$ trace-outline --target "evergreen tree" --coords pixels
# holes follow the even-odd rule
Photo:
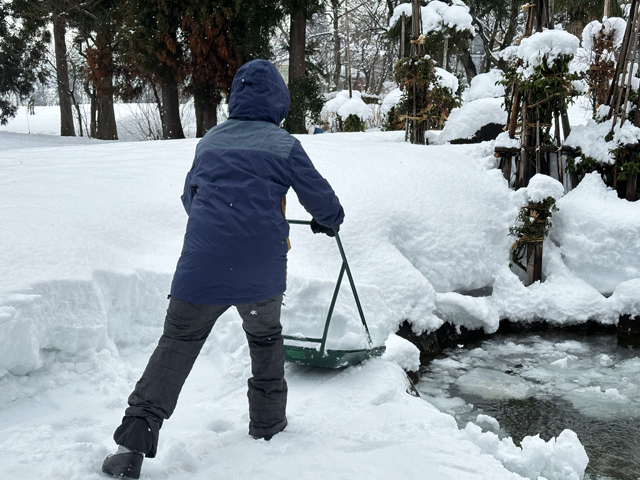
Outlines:
[[[188,73],[187,90],[193,95],[196,112],[196,136],[200,137],[208,130],[217,124],[217,109],[223,96],[228,96],[235,73],[242,64],[254,58],[269,58],[271,54],[269,39],[282,14],[277,1],[269,0],[247,0],[243,1],[231,0],[202,0],[191,2],[185,10],[182,22],[182,30],[184,37],[184,47],[187,54],[186,68]]]
[[[178,31],[183,19],[184,4],[176,0],[129,0],[123,4],[122,14],[123,24],[118,33],[118,41],[122,50],[123,59],[127,69],[135,75],[143,77],[148,81],[159,82],[161,89],[160,114],[162,122],[163,138],[168,139],[185,138],[180,118],[179,95],[179,86],[186,77],[186,62],[183,43],[178,37]]]
[[[306,123],[305,123],[308,105],[317,103],[317,97],[319,90],[317,76],[308,75],[306,63],[306,25],[314,13],[319,12],[323,5],[322,0],[284,0],[283,5],[286,13],[290,14],[289,73],[289,87],[292,102],[289,114],[286,119],[284,126],[291,133],[307,133]]]
[[[28,18],[16,20],[11,9],[12,5],[6,2],[0,2],[0,124],[5,125],[9,119],[15,116],[18,107],[13,105],[9,96],[13,94],[21,98],[27,98],[34,90],[34,85],[37,79],[44,81],[44,72],[40,69],[46,52],[46,45],[50,40],[50,33],[46,30],[44,22]]]
[[[13,13],[22,18],[37,22],[46,22],[52,24],[55,58],[55,76],[59,99],[60,115],[60,128],[61,136],[75,136],[72,106],[72,97],[69,82],[69,74],[67,58],[66,38],[68,10],[74,8],[74,2],[67,0],[13,0],[12,5]]]

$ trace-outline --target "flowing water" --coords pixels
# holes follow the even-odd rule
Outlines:
[[[640,480],[640,350],[619,347],[614,335],[586,335],[545,332],[541,334],[496,335],[485,341],[446,350],[443,356],[422,367],[422,378],[416,385],[420,395],[441,410],[453,414],[461,426],[475,421],[479,413],[493,417],[500,423],[499,436],[511,436],[517,445],[523,437],[538,434],[545,440],[558,436],[566,427],[576,432],[589,457],[585,480]]]

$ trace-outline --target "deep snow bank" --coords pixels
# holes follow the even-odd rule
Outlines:
[[[561,323],[594,319],[613,324],[621,313],[635,314],[640,307],[638,223],[640,204],[618,199],[593,177],[559,200],[551,236],[545,247],[544,283],[526,289],[508,267],[511,238],[507,234],[520,206],[526,202],[526,190],[511,192],[495,165],[490,142],[479,146],[414,146],[402,142],[402,132],[305,136],[300,138],[321,173],[329,179],[345,207],[346,218],[341,235],[375,343],[381,344],[403,319],[410,320],[416,332],[435,329],[446,319],[459,325],[496,331],[500,317],[526,321],[542,318]],[[37,148],[33,148],[7,150],[0,166],[1,224],[10,226],[0,240],[3,253],[0,281],[0,369],[22,374],[40,367],[44,349],[70,353],[123,346],[140,341],[151,342],[162,319],[171,278],[180,250],[186,217],[179,200],[185,175],[192,161],[195,140]],[[342,260],[333,239],[312,234],[307,226],[291,226],[287,295],[282,315],[286,333],[319,336]],[[363,346],[365,339],[353,298],[345,282],[339,297],[329,335],[331,348]],[[309,219],[292,191],[288,196],[288,218]],[[493,286],[492,295],[476,299],[459,293]],[[614,293],[607,299],[599,292]]]

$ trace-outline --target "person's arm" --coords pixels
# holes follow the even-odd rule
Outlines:
[[[321,176],[314,166],[298,140],[296,140],[290,154],[289,159],[292,170],[292,186],[296,193],[301,204],[312,216],[316,223],[337,231],[344,218],[344,212],[338,198],[326,179]]]
[[[191,169],[188,173],[186,177],[183,194],[181,197],[182,202],[186,212],[189,216],[193,199],[193,198],[197,190],[197,186],[192,184],[192,179],[195,168],[196,163],[195,159]]]

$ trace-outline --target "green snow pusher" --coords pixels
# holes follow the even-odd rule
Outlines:
[[[282,335],[285,340],[300,342],[317,343],[320,347],[307,347],[285,344],[285,360],[293,363],[328,368],[338,368],[355,365],[369,358],[381,355],[385,350],[384,346],[374,347],[372,339],[367,325],[354,282],[338,232],[335,230],[335,237],[342,259],[342,264],[325,323],[322,338],[315,338],[293,335]],[[369,348],[350,350],[334,350],[326,348],[327,337],[332,316],[345,272],[346,272],[352,290],[359,315],[367,337]],[[287,220],[290,225],[310,225],[311,221],[295,220]]]

